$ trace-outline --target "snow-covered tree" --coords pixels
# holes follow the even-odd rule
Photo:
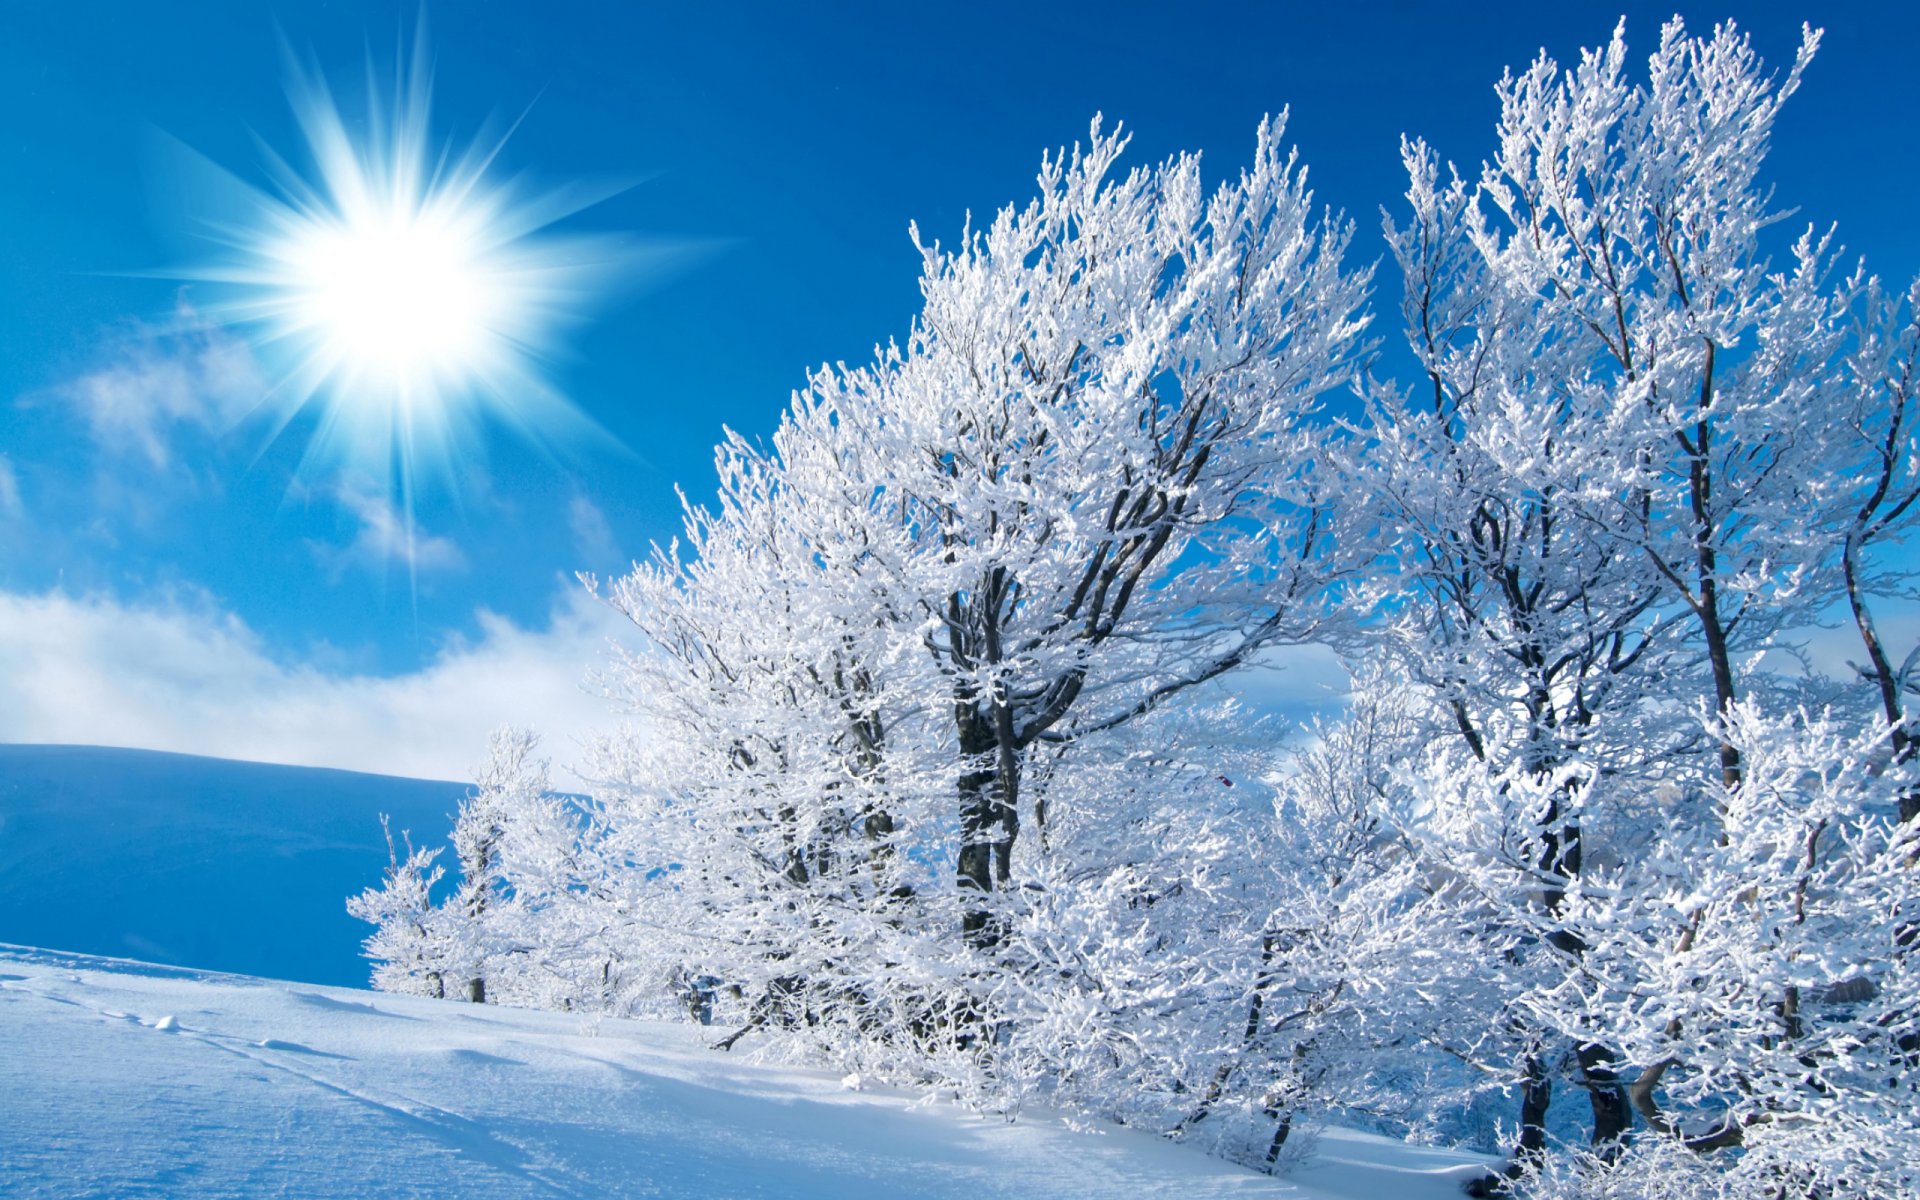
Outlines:
[[[920,927],[927,865],[899,853],[925,806],[916,807],[915,738],[896,745],[893,726],[913,715],[912,681],[895,670],[905,657],[884,620],[883,599],[838,557],[861,531],[884,528],[854,508],[808,509],[785,481],[780,465],[736,436],[716,454],[721,481],[715,506],[687,510],[685,547],[666,547],[606,590],[610,602],[632,619],[642,639],[602,680],[635,723],[600,746],[594,769],[604,837],[598,852],[625,866],[597,885],[625,923],[628,967],[710,1017],[738,1018],[746,1028],[795,1025],[833,1036],[867,1022],[892,937]]]
[[[582,827],[565,800],[551,793],[546,762],[533,757],[538,738],[528,732],[504,727],[491,735],[488,760],[475,771],[475,788],[462,799],[450,838],[460,870],[452,891],[437,899],[432,893],[446,871],[434,863],[441,849],[414,849],[409,841],[402,859],[388,830],[390,862],[383,884],[347,901],[349,913],[377,927],[366,943],[366,955],[375,961],[374,983],[383,988],[479,1003],[502,999],[498,989],[489,990],[489,976],[504,975],[508,997],[529,999],[530,961],[548,960],[556,951],[557,924],[544,918],[544,908],[576,899],[578,877],[555,879],[555,858],[571,863],[576,857]]]
[[[1696,37],[1677,19],[1664,26],[1644,84],[1629,81],[1623,28],[1569,71],[1543,54],[1527,71],[1502,81],[1498,153],[1482,174],[1478,196],[1499,218],[1474,224],[1473,237],[1493,270],[1534,302],[1524,320],[1561,349],[1560,384],[1585,417],[1580,452],[1607,456],[1636,479],[1630,489],[1606,488],[1577,500],[1594,531],[1620,540],[1663,583],[1669,602],[1694,625],[1716,708],[1725,709],[1749,693],[1741,662],[1788,630],[1808,627],[1830,602],[1833,535],[1824,525],[1839,481],[1832,467],[1842,397],[1837,367],[1845,342],[1845,293],[1832,284],[1831,237],[1809,230],[1790,246],[1786,268],[1775,267],[1768,231],[1783,219],[1761,177],[1777,115],[1798,87],[1820,39],[1808,28],[1784,77],[1769,75],[1746,35],[1729,23]],[[1740,771],[1730,739],[1720,740],[1721,766],[1730,783]]]
[[[1260,127],[1252,167],[1208,192],[1192,154],[1115,176],[1126,138],[1094,126],[1088,146],[1044,160],[1036,201],[1002,210],[985,231],[968,230],[953,249],[922,243],[924,308],[907,341],[867,368],[823,370],[796,403],[781,449],[813,435],[842,447],[793,484],[821,507],[874,496],[894,528],[884,544],[860,545],[889,583],[888,619],[904,623],[936,663],[952,714],[961,837],[957,877],[976,897],[967,928],[985,945],[996,935],[988,895],[1017,885],[1013,862],[1023,821],[1045,819],[1042,799],[1022,793],[1034,748],[1115,728],[1276,644],[1310,637],[1323,619],[1326,588],[1339,571],[1328,535],[1330,494],[1315,467],[1320,396],[1347,381],[1365,320],[1359,311],[1368,275],[1342,267],[1350,227],[1315,213],[1303,170],[1282,146],[1283,119]]]
[[[1858,315],[1846,367],[1843,457],[1835,464],[1840,478],[1840,561],[1848,610],[1861,641],[1864,663],[1857,668],[1872,688],[1888,728],[1895,757],[1904,763],[1917,744],[1907,716],[1907,696],[1920,646],[1896,662],[1873,617],[1872,602],[1876,595],[1908,593],[1913,573],[1888,561],[1883,549],[1898,543],[1920,518],[1920,279],[1903,295],[1889,294],[1875,278],[1856,281]],[[1900,812],[1902,820],[1920,819],[1920,791],[1902,797]]]
[[[1372,588],[1390,650],[1435,697],[1438,737],[1458,737],[1464,750],[1432,759],[1419,788],[1437,815],[1424,826],[1426,852],[1464,872],[1488,918],[1527,933],[1511,962],[1505,1010],[1527,1021],[1528,996],[1580,987],[1588,948],[1605,935],[1571,899],[1589,865],[1651,853],[1645,832],[1662,796],[1687,795],[1694,820],[1709,816],[1697,748],[1710,738],[1721,789],[1740,786],[1740,741],[1691,719],[1694,698],[1715,712],[1792,690],[1758,654],[1817,621],[1838,600],[1840,570],[1907,517],[1908,424],[1900,406],[1898,305],[1867,299],[1869,333],[1850,337],[1848,314],[1864,283],[1832,279],[1830,238],[1809,232],[1791,245],[1786,270],[1771,266],[1772,194],[1759,180],[1774,122],[1819,43],[1810,30],[1785,77],[1768,76],[1745,36],[1728,24],[1696,38],[1677,20],[1664,27],[1644,84],[1631,81],[1623,33],[1567,70],[1546,55],[1500,84],[1499,150],[1474,182],[1443,177],[1431,150],[1408,143],[1410,219],[1386,230],[1405,283],[1402,315],[1426,379],[1411,388],[1374,388],[1367,451],[1356,470],[1394,554]],[[1555,1024],[1569,1038],[1604,1156],[1634,1122],[1602,1012]],[[1546,1149],[1550,1043],[1522,1060],[1521,1158],[1537,1162]],[[1859,481],[1839,464],[1872,460]],[[1892,681],[1884,653],[1872,673]]]
[[[1897,947],[1897,929],[1920,904],[1913,866],[1917,830],[1897,819],[1897,803],[1913,782],[1907,770],[1892,768],[1886,727],[1801,712],[1770,716],[1746,701],[1718,718],[1741,757],[1742,776],[1733,784],[1708,776],[1703,811],[1680,796],[1648,837],[1641,856],[1590,874],[1569,899],[1589,940],[1576,981],[1525,997],[1533,1017],[1577,1036],[1602,1036],[1619,1051],[1628,1093],[1646,1128],[1636,1155],[1663,1161],[1667,1148],[1680,1147],[1694,1159],[1672,1184],[1674,1195],[1777,1194],[1866,1197],[1906,1194],[1920,1181],[1920,1121],[1915,1120],[1916,1081],[1908,1048],[1920,999],[1912,956]]]
[[[610,591],[646,637],[612,682],[647,724],[646,744],[611,747],[608,774],[622,779],[627,828],[668,840],[634,852],[659,869],[649,902],[694,906],[741,933],[768,929],[753,993],[792,995],[834,974],[819,947],[884,945],[870,923],[922,932],[954,897],[924,870],[945,857],[969,898],[959,924],[982,947],[1002,937],[1013,910],[994,912],[988,894],[1016,889],[1013,852],[1023,820],[1041,829],[1055,814],[1030,765],[1117,730],[1276,642],[1304,637],[1321,621],[1334,565],[1310,422],[1319,395],[1345,378],[1357,344],[1363,278],[1340,268],[1347,228],[1320,220],[1275,124],[1261,128],[1254,167],[1208,195],[1191,155],[1112,177],[1124,140],[1095,128],[1090,146],[1044,161],[1037,202],[1007,211],[952,252],[923,244],[925,308],[909,339],[865,368],[823,370],[800,395],[766,452],[735,438],[722,449],[719,505],[688,514],[689,561],[667,550]],[[911,923],[875,912],[905,904],[925,911]],[[870,1001],[866,988],[831,984],[833,995]]]
[[[1520,779],[1497,835],[1519,837],[1540,879],[1528,890],[1549,911],[1563,906],[1565,878],[1579,875],[1585,861],[1593,792],[1574,781],[1597,774],[1599,763],[1630,789],[1630,761],[1655,751],[1661,739],[1644,712],[1650,682],[1669,690],[1688,669],[1660,607],[1661,584],[1635,551],[1594,526],[1581,508],[1632,492],[1639,481],[1605,450],[1605,393],[1587,387],[1583,348],[1560,329],[1533,288],[1494,252],[1481,189],[1456,176],[1444,182],[1431,149],[1412,141],[1401,147],[1410,177],[1408,223],[1386,222],[1387,239],[1403,278],[1403,328],[1426,377],[1413,387],[1375,386],[1368,407],[1369,426],[1349,473],[1391,552],[1368,590],[1380,620],[1377,643],[1428,692],[1442,723],[1432,736],[1454,740],[1489,776]],[[1578,1046],[1579,1073],[1592,1103],[1596,1143],[1617,1140],[1631,1119],[1604,1045]],[[1541,1154],[1552,1079],[1540,1049],[1522,1037],[1513,1071],[1523,1082],[1520,1152]],[[1579,933],[1558,932],[1559,950],[1578,954]]]
[[[475,773],[475,788],[462,800],[450,838],[460,870],[458,885],[447,903],[452,910],[457,942],[450,950],[462,998],[479,1004],[487,1001],[486,967],[489,960],[498,958],[518,934],[510,928],[517,908],[516,881],[528,872],[509,872],[507,841],[512,823],[533,821],[551,801],[546,762],[532,758],[538,739],[529,731],[503,727],[491,734],[488,760]]]
[[[376,962],[372,983],[383,990],[442,998],[446,997],[445,924],[433,903],[432,892],[445,870],[433,862],[442,851],[439,847],[416,849],[403,831],[404,859],[396,846],[385,816],[381,821],[389,852],[389,862],[380,888],[369,888],[345,902],[349,914],[377,927],[364,943],[365,955]]]
[[[1410,841],[1404,824],[1415,805],[1401,767],[1431,733],[1421,694],[1377,668],[1361,674],[1341,719],[1315,722],[1301,745],[1269,768],[1272,811],[1227,873],[1240,884],[1233,900],[1247,929],[1233,944],[1238,959],[1220,974],[1236,988],[1224,1038],[1188,1052],[1192,1071],[1210,1066],[1205,1086],[1182,1107],[1178,1130],[1191,1137],[1224,1105],[1267,1116],[1265,1151],[1253,1158],[1272,1164],[1311,1117],[1342,1109],[1375,1118],[1414,1124],[1443,1099],[1429,1072],[1448,1047],[1483,1040],[1485,985],[1478,973],[1459,965],[1511,949],[1454,900],[1448,873],[1432,871]]]

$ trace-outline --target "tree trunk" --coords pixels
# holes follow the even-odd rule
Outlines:
[[[957,868],[958,886],[969,894],[962,920],[963,934],[977,948],[986,949],[998,944],[1004,932],[995,920],[988,897],[1008,882],[1011,852],[1017,832],[1017,819],[1010,797],[1010,771],[1005,752],[992,722],[969,700],[963,699],[956,707],[960,751],[969,767],[960,775],[957,786],[961,834]]]
[[[1576,1056],[1594,1115],[1591,1143],[1605,1157],[1617,1152],[1622,1138],[1631,1129],[1632,1117],[1628,1096],[1615,1070],[1616,1058],[1608,1048],[1598,1043],[1583,1043],[1576,1048]],[[1542,869],[1570,879],[1579,876],[1583,869],[1582,827],[1574,821],[1562,822],[1559,802],[1549,808],[1541,862]],[[1584,940],[1570,930],[1560,929],[1551,934],[1548,941],[1557,949],[1576,960],[1584,956],[1588,947]],[[1565,907],[1565,889],[1549,887],[1543,895],[1548,911],[1557,917]]]
[[[1545,1062],[1538,1053],[1528,1055],[1523,1064],[1522,1101],[1520,1119],[1520,1134],[1513,1169],[1523,1168],[1539,1162],[1545,1154],[1547,1136],[1546,1119],[1551,1100],[1552,1084]]]
[[[964,932],[971,942],[990,943],[993,939],[989,936],[990,912],[984,897],[994,890],[992,842],[997,805],[992,794],[995,772],[971,771],[961,775],[959,782],[959,800],[961,827],[961,844],[958,857],[958,883],[963,892],[971,892],[962,920]]]
[[[1625,1089],[1616,1070],[1617,1060],[1611,1051],[1598,1043],[1584,1043],[1575,1050],[1584,1082],[1588,1091],[1594,1119],[1592,1145],[1602,1157],[1610,1160],[1619,1152],[1632,1125],[1632,1111]]]
[[[1731,662],[1731,654],[1726,627],[1721,615],[1717,585],[1708,573],[1712,568],[1711,550],[1704,550],[1706,556],[1702,570],[1702,598],[1699,615],[1714,684],[1716,712],[1724,722],[1737,699],[1737,689]],[[1741,781],[1743,769],[1739,752],[1723,729],[1718,732],[1720,762],[1723,782],[1728,789],[1736,788]]]
[[[1716,712],[1724,722],[1738,696],[1731,660],[1728,625],[1722,613],[1718,556],[1720,532],[1714,508],[1713,421],[1705,414],[1710,410],[1715,386],[1716,343],[1707,339],[1699,405],[1702,415],[1695,425],[1691,444],[1682,434],[1681,444],[1689,453],[1689,489],[1697,596],[1689,599],[1701,626],[1714,685]],[[1724,784],[1729,790],[1739,785],[1742,775],[1741,757],[1722,729],[1719,736],[1719,757]]]

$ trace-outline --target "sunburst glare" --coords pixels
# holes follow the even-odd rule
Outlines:
[[[209,315],[248,332],[277,380],[267,403],[276,436],[304,410],[318,417],[304,460],[380,480],[410,498],[418,475],[447,475],[489,421],[505,424],[545,448],[596,428],[547,379],[547,362],[562,327],[582,314],[622,258],[611,238],[553,233],[551,225],[610,195],[578,187],[534,193],[496,169],[507,136],[478,137],[461,152],[435,139],[430,123],[431,66],[421,39],[384,92],[369,78],[363,127],[351,126],[319,70],[289,61],[289,93],[305,147],[299,159],[268,154],[269,187],[255,187],[218,172],[242,197],[225,220],[202,215],[198,224],[222,248],[216,257],[179,274],[210,286]]]

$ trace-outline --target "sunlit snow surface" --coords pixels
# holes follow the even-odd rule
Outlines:
[[[1076,1131],[1046,1113],[1007,1123],[885,1089],[849,1090],[838,1073],[769,1068],[705,1048],[699,1027],[572,1017],[221,975],[16,947],[0,947],[0,1192],[8,1196],[619,1197],[1150,1197],[1290,1196],[1299,1200],[1451,1200],[1473,1167],[1466,1158],[1330,1129],[1320,1139],[1320,1158],[1290,1181],[1265,1177],[1125,1129]]]

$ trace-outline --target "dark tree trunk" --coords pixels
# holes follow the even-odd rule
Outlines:
[[[1545,1061],[1537,1054],[1531,1054],[1524,1060],[1519,1139],[1515,1157],[1514,1170],[1539,1163],[1545,1153],[1547,1134],[1546,1121],[1552,1093],[1552,1082]]]
[[[1265,1156],[1265,1162],[1270,1166],[1275,1164],[1290,1135],[1293,1117],[1290,1111],[1280,1117]],[[1269,1116],[1278,1115],[1271,1109],[1267,1109]]]
[[[1479,1177],[1467,1183],[1463,1188],[1469,1196],[1482,1197],[1511,1195],[1511,1182],[1545,1159],[1547,1140],[1546,1120],[1551,1102],[1552,1082],[1545,1060],[1537,1053],[1531,1053],[1523,1061],[1519,1140],[1513,1157],[1503,1173]]]
[[[1703,549],[1701,623],[1714,684],[1716,711],[1724,720],[1737,700],[1737,690],[1731,662],[1731,652],[1726,626],[1721,616],[1718,592],[1714,579],[1708,573],[1712,568],[1712,550]],[[1719,757],[1724,785],[1731,789],[1740,785],[1743,769],[1739,752],[1722,729],[1719,735]]]
[[[1856,627],[1868,656],[1870,677],[1877,690],[1885,720],[1889,726],[1892,749],[1896,763],[1904,763],[1913,757],[1916,748],[1913,737],[1907,728],[1900,692],[1899,674],[1888,657],[1871,616],[1861,584],[1857,558],[1859,552],[1856,543],[1850,540],[1843,554],[1844,581]],[[1920,789],[1909,788],[1899,797],[1899,818],[1903,823],[1920,819]]]
[[[957,869],[959,887],[969,894],[962,920],[963,933],[974,946],[985,949],[997,944],[1003,933],[994,918],[988,896],[1006,886],[1010,873],[1011,852],[1018,828],[1014,790],[1017,785],[1017,765],[988,715],[981,713],[971,699],[962,699],[956,709],[959,747],[968,767],[957,781],[961,835]]]
[[[1611,1050],[1599,1043],[1583,1043],[1576,1048],[1576,1056],[1593,1113],[1592,1145],[1608,1158],[1615,1153],[1632,1124],[1632,1112],[1626,1092],[1615,1068],[1617,1060]],[[1574,821],[1562,821],[1558,802],[1549,809],[1541,859],[1542,869],[1569,879],[1579,876],[1583,869],[1582,828]],[[1589,949],[1583,939],[1568,929],[1558,929],[1548,939],[1555,948],[1577,961]],[[1549,912],[1558,916],[1565,907],[1565,890],[1557,887],[1547,889],[1544,899]]]
[[[1707,339],[1699,405],[1702,415],[1695,424],[1691,441],[1682,433],[1679,442],[1689,455],[1689,494],[1697,594],[1689,599],[1700,624],[1712,674],[1717,714],[1724,720],[1737,698],[1728,623],[1722,610],[1717,539],[1721,534],[1714,506],[1713,421],[1705,415],[1711,406],[1715,385],[1716,343]],[[1742,776],[1741,756],[1722,730],[1719,739],[1719,758],[1724,782],[1729,789],[1739,786]]]
[[[1610,1159],[1617,1155],[1632,1124],[1632,1111],[1625,1089],[1616,1070],[1617,1060],[1611,1051],[1598,1043],[1584,1043],[1577,1048],[1576,1053],[1584,1082],[1588,1091],[1594,1118],[1592,1144],[1602,1157]]]
[[[1265,934],[1262,939],[1261,967],[1252,988],[1240,1049],[1242,1056],[1251,1051],[1261,1030],[1266,994],[1274,979],[1270,966],[1278,943],[1275,934]],[[1190,1114],[1175,1125],[1169,1134],[1177,1135],[1208,1117],[1224,1092],[1225,1086],[1238,1064],[1231,1059],[1219,1066],[1200,1102]],[[1272,1161],[1290,1130],[1291,1112],[1278,1130],[1268,1161]]]
[[[971,893],[963,917],[963,930],[971,941],[989,941],[990,910],[984,897],[994,890],[994,819],[998,806],[992,793],[995,773],[991,771],[970,771],[961,776],[959,782],[959,800],[961,827],[961,845],[958,858],[958,882],[961,890]]]

